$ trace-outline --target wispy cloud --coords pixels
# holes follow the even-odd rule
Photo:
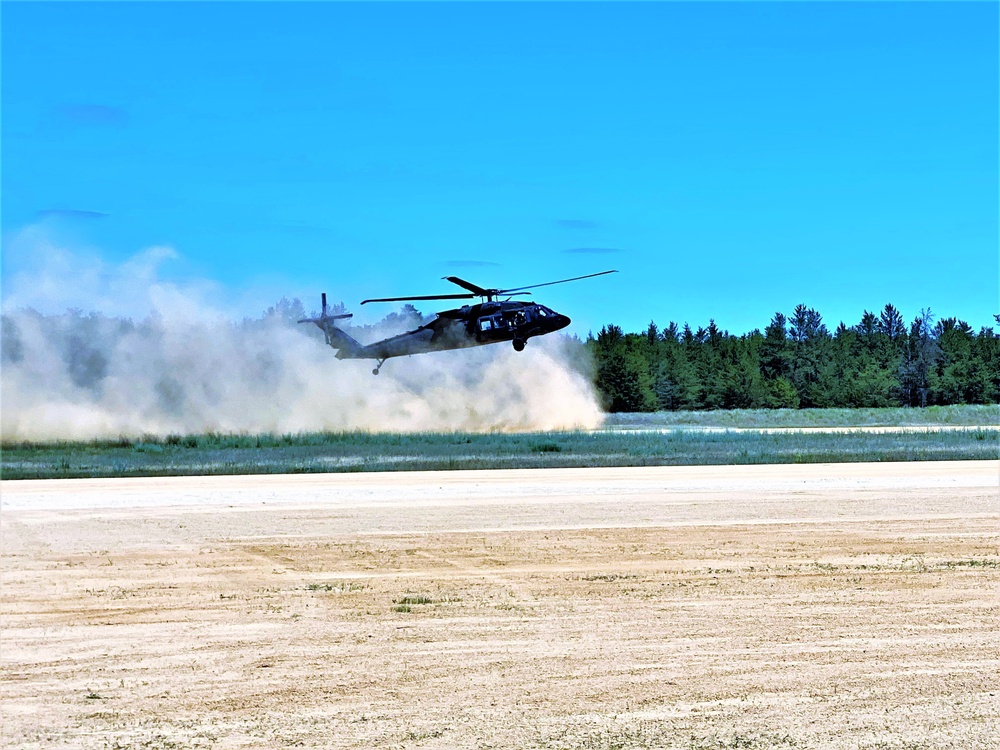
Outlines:
[[[41,220],[50,218],[82,220],[91,220],[105,218],[109,216],[109,214],[102,212],[88,210],[72,209],[46,209],[36,212],[36,217]]]
[[[446,263],[449,267],[498,267],[502,264],[496,262],[476,260],[451,260]]]
[[[572,230],[589,230],[598,228],[598,223],[594,221],[582,219],[556,219],[556,224],[562,228]]]
[[[81,126],[121,126],[126,124],[128,120],[128,113],[121,108],[100,104],[82,103],[64,104],[58,107],[56,111],[59,117],[70,124]]]
[[[624,250],[620,248],[598,247],[580,247],[563,250],[564,253],[573,254],[582,254],[603,255],[618,254],[624,252]]]

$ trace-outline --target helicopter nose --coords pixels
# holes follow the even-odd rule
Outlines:
[[[556,314],[554,323],[553,330],[558,330],[567,327],[571,323],[571,319],[564,315]]]

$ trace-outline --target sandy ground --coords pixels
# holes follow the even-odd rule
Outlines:
[[[402,747],[451,748],[1000,748],[1000,462],[556,470],[10,482],[0,485],[2,746],[96,748]]]

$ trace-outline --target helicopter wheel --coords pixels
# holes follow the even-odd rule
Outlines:
[[[515,350],[519,352],[524,350],[526,343],[523,339],[514,339],[512,343]]]
[[[378,375],[380,371],[377,367],[372,370],[372,374],[374,375]]]

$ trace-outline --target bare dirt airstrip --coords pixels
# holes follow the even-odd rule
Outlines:
[[[1000,462],[742,466],[5,482],[2,487],[2,746],[12,748],[270,748],[274,747],[553,748],[1000,748]]]

